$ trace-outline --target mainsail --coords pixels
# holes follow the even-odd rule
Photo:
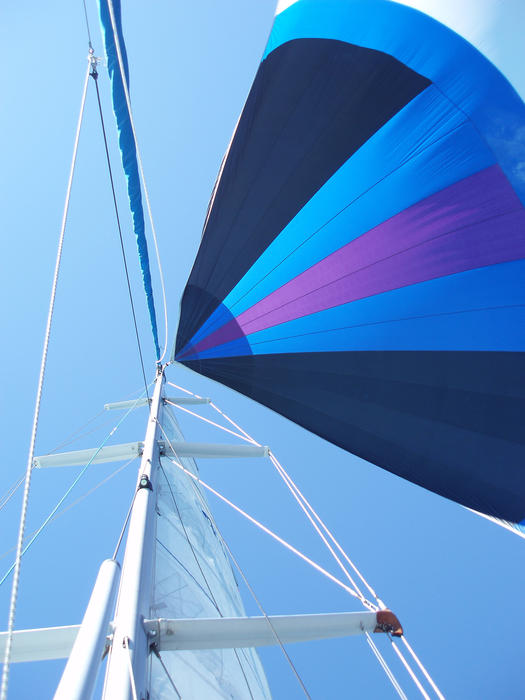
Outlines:
[[[161,456],[157,492],[157,512],[155,554],[155,569],[151,610],[151,617],[174,619],[188,618],[241,617],[245,615],[238,588],[224,544],[206,500],[196,481],[178,466],[197,476],[199,471],[193,459],[176,455],[170,447],[184,439],[174,416],[169,407],[165,407],[162,433],[165,441],[165,455]],[[149,689],[151,700],[174,697],[170,679],[174,679],[181,698],[215,698],[248,697],[259,700],[271,697],[262,667],[254,649],[239,649],[216,649],[176,651],[166,651],[162,653],[163,668],[155,655],[151,654],[151,677]]]
[[[475,21],[467,19],[457,3],[433,3],[428,0],[401,4],[384,0],[299,0],[280,4],[268,45],[215,188],[197,257],[184,294],[175,357],[178,361],[249,396],[356,455],[472,509],[517,524],[525,521],[525,443],[521,417],[525,396],[525,207],[525,90],[517,66],[523,62],[518,3],[483,2]]]

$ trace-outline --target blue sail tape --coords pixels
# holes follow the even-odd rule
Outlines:
[[[135,141],[127,105],[113,33],[109,9],[108,0],[99,0],[99,8],[112,91],[113,110],[116,118],[123,169],[126,175],[128,194],[133,221],[133,226],[136,237],[140,263],[157,358],[161,355],[160,350],[147,244],[139,173]],[[127,85],[129,86],[129,74],[127,57],[121,24],[120,0],[112,0],[119,43],[122,56]]]

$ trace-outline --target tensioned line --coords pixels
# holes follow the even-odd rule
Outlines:
[[[46,365],[51,328],[65,232],[70,198],[85,104],[91,65],[88,63],[83,87],[80,110],[76,132],[60,232],[53,280],[48,313],[38,384],[28,458],[26,470],[25,482],[18,537],[8,621],[7,634],[0,694],[0,700],[6,700],[9,676],[9,669],[17,598],[20,574],[20,566],[27,513],[35,444]]]
[[[333,534],[326,525],[272,452],[269,452],[269,459],[296,500],[306,516],[353,587],[353,594],[361,601],[365,608],[369,608],[369,602],[365,597],[341,560],[334,550],[335,546],[377,602],[379,609],[386,609],[385,605],[346,553]],[[222,430],[235,435],[253,444],[259,445],[259,443],[211,401],[212,408],[222,416],[243,435],[236,433],[192,411],[184,411]],[[293,551],[291,546],[206,484],[186,470],[176,460],[171,460],[194,480],[202,485],[252,522]],[[401,698],[406,698],[405,694],[387,663],[375,644],[369,639],[370,647],[396,691]],[[421,672],[440,700],[445,700],[441,692],[411,646],[403,635],[402,640]],[[423,697],[428,698],[427,694],[407,660],[391,638],[390,639],[397,654]],[[195,397],[199,396],[178,385],[168,382],[172,386]],[[176,453],[161,426],[162,430],[173,453],[176,457]],[[295,551],[301,558],[305,557],[299,552]],[[329,543],[327,537],[333,542],[334,547]],[[314,568],[318,568],[314,562]],[[307,692],[303,685],[303,690]]]

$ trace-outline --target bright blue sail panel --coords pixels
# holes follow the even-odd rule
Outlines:
[[[117,124],[122,162],[127,181],[128,193],[144,286],[157,358],[161,356],[158,338],[158,333],[146,235],[139,173],[135,143],[123,85],[112,25],[108,2],[112,2],[120,48],[126,76],[126,81],[129,87],[129,74],[125,44],[122,32],[120,0],[99,0],[99,8],[109,72],[112,88],[113,107]]]
[[[183,296],[175,357],[180,362],[247,395],[337,445],[389,471],[473,509],[513,523],[525,521],[525,432],[521,423],[525,405],[525,103],[525,85],[509,60],[509,47],[522,41],[510,18],[497,25],[506,49],[502,54],[455,16],[452,3],[431,17],[429,0],[281,0],[273,31],[215,188],[196,261]],[[497,0],[486,0],[482,5],[498,12]],[[479,50],[482,45],[492,47],[490,57]],[[475,28],[491,25],[474,17]]]

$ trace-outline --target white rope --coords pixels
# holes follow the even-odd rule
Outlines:
[[[256,526],[278,542],[286,548],[343,589],[353,597],[361,600],[354,590],[337,578],[275,533],[243,510],[191,472],[183,467],[183,465],[172,459],[170,461],[218,498],[228,505],[237,512],[242,515]],[[370,611],[377,612],[378,608],[372,603],[365,599],[361,601]]]
[[[212,402],[210,402],[210,406],[215,410],[222,416],[232,425],[244,435],[246,440],[257,446],[262,446],[240,426],[228,416],[218,407]]]
[[[399,696],[403,700],[408,700],[408,699],[388,665],[386,661],[373,641],[369,633],[367,631],[366,635],[367,641],[369,645],[373,652]]]
[[[71,164],[60,233],[51,294],[38,385],[25,481],[19,529],[9,612],[6,643],[0,693],[0,700],[6,700],[9,675],[9,669],[15,614],[20,575],[20,567],[27,511],[36,437],[41,399],[54,306],[60,266],[66,224],[79,141],[91,65],[88,63],[84,84]]]
[[[375,591],[370,585],[346,553],[333,534],[317,513],[313,507],[303,494],[279,461],[277,459],[274,454],[270,452],[270,459],[291,491],[298,496],[322,528],[332,542],[371,594],[380,604],[381,608],[382,603]]]
[[[167,384],[170,386],[180,390],[187,394],[192,396],[192,397],[201,399],[202,397],[197,394],[174,383],[167,380]]]
[[[430,675],[422,663],[409,643],[404,636],[400,638],[415,661],[423,674],[429,683],[440,700],[445,700],[443,695]]]
[[[108,0],[108,6],[110,14],[113,36],[117,53],[121,77],[135,146],[140,176],[143,188],[154,244],[162,294],[164,311],[165,339],[163,352],[157,361],[161,363],[166,354],[168,345],[168,320],[167,305],[164,278],[158,244],[157,237],[153,219],[152,211],[141,158],[139,146],[132,113],[130,97],[125,73],[123,60],[117,28],[112,0]]]
[[[392,639],[390,638],[391,643],[393,648],[395,652],[398,656],[405,667],[410,676],[423,697],[427,700],[432,700],[428,694],[423,687],[421,683],[408,663],[402,653]]]
[[[352,594],[359,599],[367,609],[371,609],[370,604],[320,529],[321,527],[328,537],[378,603],[380,608],[385,608],[384,604],[339,543],[335,537],[279,461],[270,450],[269,456],[270,460],[314,528],[355,590]],[[311,561],[267,528],[229,501],[190,472],[184,469],[182,465],[172,460],[174,464],[252,522],[311,564]],[[205,418],[194,412],[182,409],[200,419],[246,440],[256,445],[260,444],[212,402],[209,403],[212,407],[243,435],[237,434],[218,424]],[[369,637],[369,644],[401,698],[406,697],[393,673],[373,642]],[[403,635],[402,640],[413,657],[421,671],[435,692],[440,700],[446,700],[408,642]],[[428,697],[408,663],[396,645],[392,642],[396,652],[424,697]],[[172,386],[198,398],[202,398],[179,386],[168,382]],[[172,452],[176,453],[168,439]],[[233,555],[225,543],[234,561]],[[334,580],[340,584],[339,579]],[[314,568],[318,567],[313,562]]]
[[[173,402],[168,399],[165,399],[165,403],[169,404],[169,405],[179,409],[184,412],[195,417],[204,422],[218,428],[223,431],[228,433],[240,439],[250,442],[253,442],[249,440],[242,435],[231,430],[193,411]]]
[[[333,534],[326,525],[272,452],[270,452],[269,457],[272,463],[316,531],[356,591],[359,597],[364,599],[364,595],[319,528],[313,518],[314,518],[375,599],[383,605],[374,590],[369,584],[346,553]],[[255,445],[261,445],[238,424],[226,414],[214,403],[210,401],[210,406],[223,417],[241,433],[240,435],[194,412],[179,406],[184,411],[200,419]],[[176,388],[186,392],[182,387],[172,384]],[[171,405],[175,405],[168,401]]]
[[[276,468],[278,472],[310,522],[335,560],[350,582],[360,599],[364,599],[364,595],[336,553],[307,509],[296,491],[287,480],[287,475],[274,457],[272,460],[273,455],[270,455],[270,459]]]
[[[129,645],[129,641],[128,637],[124,637],[123,642],[122,641],[123,646],[127,651],[126,658],[129,672],[130,682],[133,700],[138,700],[137,695],[136,687],[133,672],[131,656],[131,651]]]

